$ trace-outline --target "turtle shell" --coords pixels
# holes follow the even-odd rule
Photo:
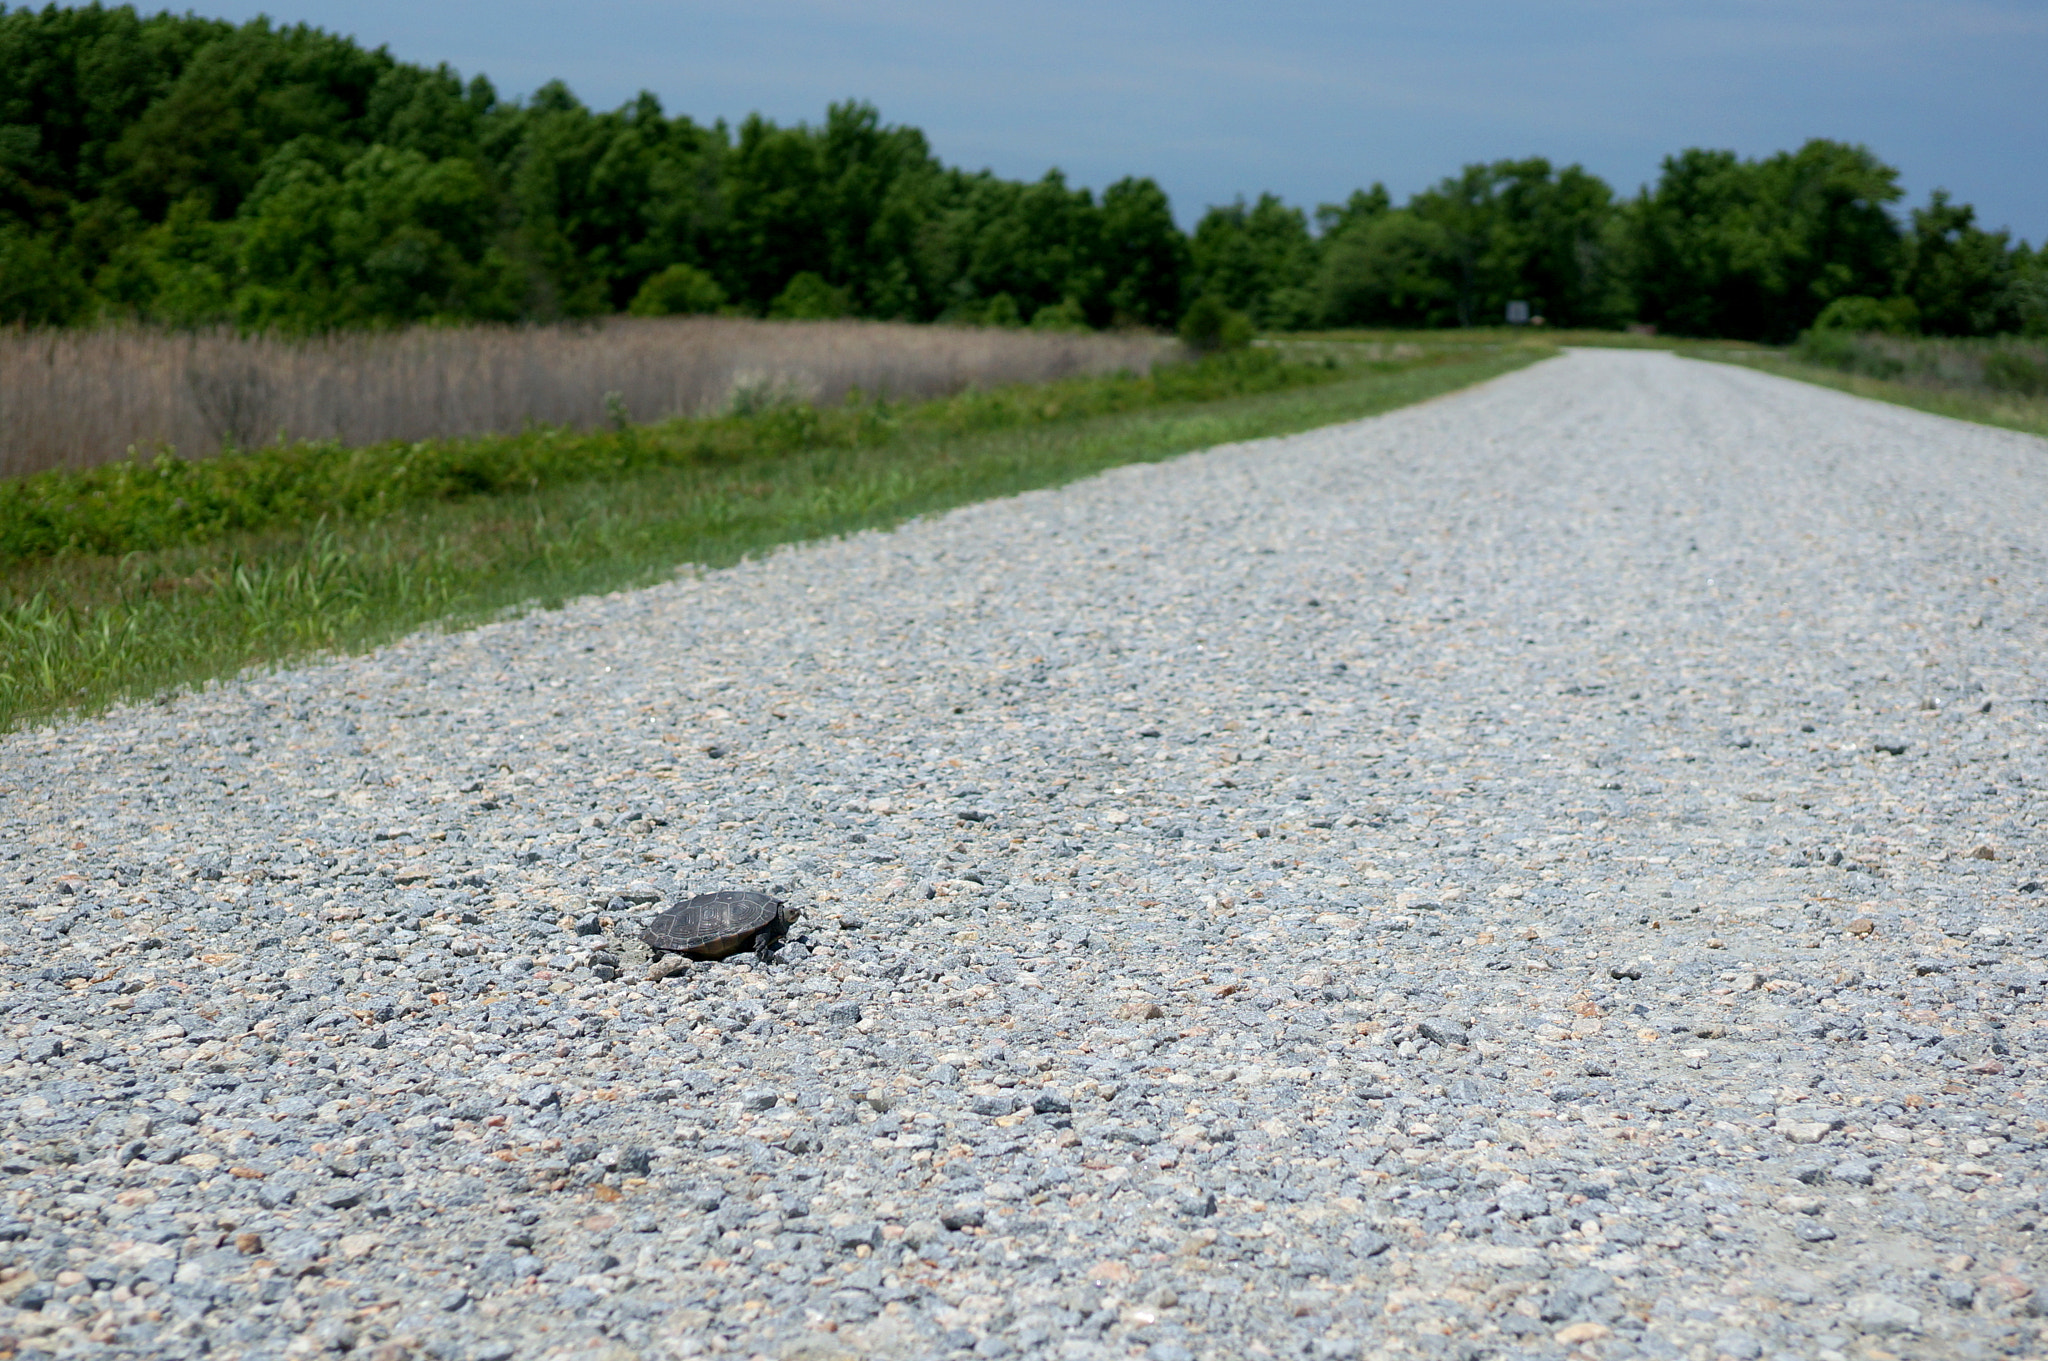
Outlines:
[[[653,949],[703,959],[719,959],[750,949],[760,932],[782,928],[785,922],[783,903],[765,894],[747,891],[725,891],[695,896],[654,917],[639,938]]]

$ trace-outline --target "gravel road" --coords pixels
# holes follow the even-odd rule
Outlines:
[[[1372,421],[1212,451],[691,578],[0,740],[0,1355],[700,1356],[1122,1358],[2041,1356],[2048,1305],[2048,1028],[2048,847],[2048,444],[1665,354],[1593,351]],[[655,983],[633,932],[664,900],[721,887],[774,888],[806,914],[781,959],[704,965]]]

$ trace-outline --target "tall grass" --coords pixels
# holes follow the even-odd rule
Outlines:
[[[988,387],[1125,371],[1143,374],[1178,347],[1153,335],[1044,332],[849,321],[785,322],[691,317],[613,319],[585,326],[427,328],[303,339],[130,329],[0,332],[0,478],[56,468],[82,468],[167,450],[189,459],[277,442],[312,441],[351,446],[513,432],[534,424],[574,429],[663,420],[791,397],[831,406],[852,390],[910,401]]]
[[[1945,339],[1827,330],[1806,332],[1789,353],[1794,360],[1858,375],[1941,391],[1976,391],[2048,399],[2048,342],[2009,337],[1982,339]]]
[[[1972,339],[1935,339],[1833,331],[1810,332],[1789,350],[1681,345],[1679,351],[1691,357],[1726,362],[1943,416],[2048,437],[2048,344],[2016,338]]]

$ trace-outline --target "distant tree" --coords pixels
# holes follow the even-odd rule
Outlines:
[[[1609,186],[1576,165],[1557,170],[1541,158],[1473,165],[1410,200],[1407,211],[1442,228],[1452,267],[1448,276],[1460,325],[1496,323],[1511,298],[1523,300],[1553,323],[1576,326],[1616,325],[1628,315],[1628,297]]]
[[[0,227],[0,325],[23,324],[34,326],[63,325],[88,318],[91,292],[69,263],[57,254],[51,241],[10,224]]]
[[[1354,190],[1344,204],[1322,204],[1315,212],[1316,230],[1321,237],[1329,237],[1389,212],[1393,206],[1390,194],[1382,183],[1375,182],[1369,190]]]
[[[393,62],[385,53],[364,51],[351,42],[304,26],[274,29],[261,18],[197,47],[169,87],[138,114],[106,152],[112,191],[146,217],[160,217],[172,203],[202,200],[216,219],[230,218],[261,179],[269,155],[304,135],[360,141],[372,93]]]
[[[719,311],[726,304],[726,295],[715,279],[702,270],[688,264],[673,264],[649,277],[637,292],[628,309],[632,315],[647,317],[712,313]]]
[[[2013,275],[2010,291],[2012,311],[2017,328],[2021,334],[2034,337],[2048,336],[2048,243],[2037,249],[2031,249],[2023,242],[2015,249],[2013,259]]]
[[[264,180],[249,197],[230,232],[235,260],[234,318],[245,326],[303,330],[437,319],[513,319],[519,316],[527,284],[520,269],[497,248],[497,200],[476,165],[458,156],[435,161],[416,151],[372,145],[334,172],[332,148],[311,141],[272,158]]]
[[[1029,325],[1033,330],[1050,331],[1084,332],[1090,329],[1085,310],[1077,300],[1070,298],[1050,306],[1040,308],[1030,319]]]
[[[1899,297],[1881,299],[1857,295],[1833,299],[1817,318],[1811,329],[1816,332],[1837,331],[1855,333],[1911,334],[1919,330],[1917,309],[1911,298]]]
[[[1190,304],[1177,329],[1180,340],[1198,355],[1245,348],[1253,339],[1254,327],[1250,318],[1243,313],[1227,307],[1215,294],[1204,294]]]
[[[1116,325],[1171,327],[1181,316],[1188,257],[1187,241],[1174,222],[1167,194],[1150,178],[1126,178],[1111,185],[1103,194],[1098,266],[1106,292],[1110,320]]]
[[[1057,171],[1029,184],[1001,180],[987,173],[959,177],[950,188],[949,201],[923,233],[920,259],[940,317],[981,322],[991,299],[1006,295],[1022,318],[1075,298],[1105,321],[1109,309],[1098,255],[1102,231],[1101,213],[1088,191],[1072,189]]]
[[[643,93],[614,111],[592,111],[557,81],[521,101],[501,101],[487,80],[409,64],[321,30],[258,19],[243,24],[97,5],[0,9],[0,321],[74,325],[119,317],[313,330],[437,319],[541,319],[716,307],[760,315],[825,314],[1010,324],[1174,327],[1203,296],[1264,326],[1492,324],[1515,297],[1561,325],[1612,325],[1636,316],[1681,333],[1788,339],[1823,317],[1860,316],[1852,299],[1910,300],[1924,327],[1946,334],[2048,329],[2048,262],[1940,194],[1901,230],[1895,172],[1862,147],[1824,140],[1756,161],[1696,148],[1666,159],[1657,184],[1626,205],[1586,171],[1533,158],[1470,165],[1397,207],[1382,184],[1307,215],[1270,194],[1210,209],[1188,236],[1155,181],[1126,178],[1097,195],[1052,171],[1028,183],[941,165],[918,129],[886,124],[872,104],[834,103],[819,123],[696,124]]]
[[[1973,207],[1951,203],[1945,190],[1935,190],[1926,209],[1914,209],[1905,265],[1901,278],[1901,291],[1916,307],[1921,329],[1930,334],[1952,336],[1986,335],[2020,329],[2020,297],[2014,290],[2017,263],[2006,232],[1987,232],[1976,226]]]
[[[1432,327],[1459,324],[1459,259],[1452,233],[1440,222],[1404,209],[1357,218],[1325,238],[1316,292],[1320,322],[1330,326]]]
[[[851,293],[854,307],[864,315],[913,319],[929,314],[928,284],[912,270],[920,229],[936,212],[944,176],[923,134],[915,128],[885,126],[873,105],[850,101],[829,107],[824,126],[816,134],[821,184],[825,197],[826,277],[842,283]]]
[[[794,276],[770,304],[767,314],[772,318],[786,320],[822,320],[850,316],[853,310],[851,295],[847,290],[833,287],[815,272],[803,271]]]
[[[1314,308],[1312,288],[1318,256],[1305,214],[1267,193],[1248,209],[1242,198],[1228,206],[1210,208],[1199,221],[1190,240],[1192,284],[1203,296],[1217,298],[1226,306],[1247,313],[1256,324],[1271,329],[1295,329],[1312,323]]]
[[[141,319],[171,326],[200,326],[230,321],[235,274],[235,233],[230,226],[212,220],[210,201],[197,193],[173,205],[162,221],[125,240],[95,280],[98,291],[108,302]]]
[[[1746,163],[1730,152],[1689,150],[1665,159],[1659,183],[1640,198],[1631,217],[1636,237],[1634,289],[1641,317],[1671,332],[1782,341],[1794,337],[1836,297],[1888,295],[1902,252],[1899,230],[1887,207],[1900,196],[1896,171],[1861,147],[1815,139],[1796,151]]]

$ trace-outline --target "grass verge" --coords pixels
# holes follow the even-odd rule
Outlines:
[[[1551,330],[1540,333],[1541,341],[1551,346],[1664,350],[1686,357],[1736,365],[1957,419],[2048,437],[2048,394],[1990,389],[1981,382],[1982,363],[1959,377],[1950,371],[1957,366],[1924,363],[1909,381],[1845,369],[1841,364],[1818,363],[1801,355],[1801,348],[1764,347],[1756,343],[1604,331]],[[1282,344],[1305,356],[1350,350],[1389,355],[1406,353],[1430,339],[1430,332],[1358,330],[1291,334]],[[1884,337],[1860,338],[1907,350],[2023,348],[2028,343],[2009,340],[1952,342]],[[1502,328],[1474,328],[1455,334],[1458,343],[1478,345],[1538,339],[1535,334]],[[2033,381],[2040,382],[2039,341],[2032,343]]]
[[[1216,444],[1310,429],[1428,399],[1519,368],[1553,352],[1544,346],[1421,344],[1416,353],[1328,368],[1256,356],[1145,379],[1086,379],[938,401],[910,411],[781,409],[728,420],[560,437],[546,465],[562,474],[469,494],[424,493],[327,512],[285,496],[291,511],[213,530],[176,528],[161,545],[103,552],[70,546],[0,562],[0,732],[65,713],[86,712],[312,654],[363,650],[428,624],[457,627],[579,595],[653,583],[687,563],[718,567],[779,544],[885,526],[966,503],[1067,482],[1122,464],[1159,460]],[[707,426],[724,432],[704,446]]]
[[[1678,352],[1690,357],[1740,365],[1765,372],[1939,415],[2048,437],[2048,398],[1965,388],[1941,388],[1853,373],[1798,360],[1782,353],[1759,350],[1698,349],[1679,345]]]

